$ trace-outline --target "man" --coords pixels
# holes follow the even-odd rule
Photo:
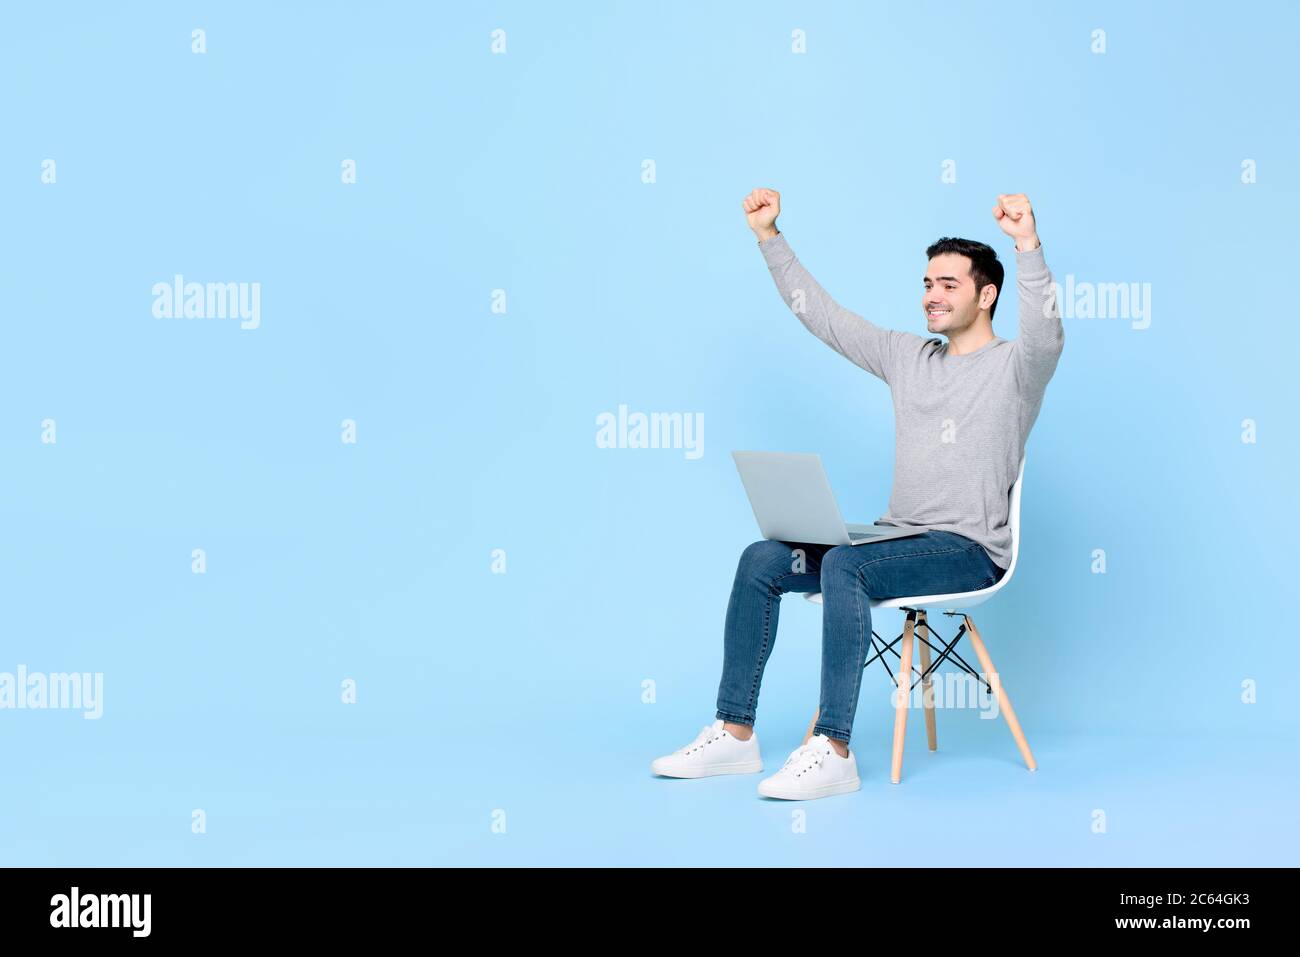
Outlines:
[[[750,544],[741,555],[726,616],[723,667],[715,720],[688,745],[652,762],[654,774],[691,778],[763,770],[753,724],[762,675],[773,646],[781,596],[787,592],[822,592],[824,602],[820,709],[811,732],[778,773],[759,782],[760,796],[811,800],[860,788],[855,759],[848,746],[871,634],[870,600],[912,595],[963,592],[991,586],[1003,576],[1010,561],[1009,492],[1017,476],[1026,441],[1063,348],[1063,329],[1029,200],[1024,194],[1000,194],[992,216],[1015,244],[1020,328],[1016,340],[1001,339],[991,329],[1005,274],[994,250],[981,242],[944,238],[930,246],[921,300],[929,337],[883,329],[836,303],[800,263],[776,225],[781,203],[777,191],[759,188],[744,198],[743,209],[780,294],[809,332],[890,387],[896,418],[895,476],[888,510],[878,523],[928,528],[919,535],[864,544],[832,546],[765,540]]]

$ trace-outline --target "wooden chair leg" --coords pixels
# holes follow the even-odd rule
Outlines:
[[[932,679],[927,676],[922,679],[922,690],[928,746],[932,752],[937,750],[937,732]],[[921,630],[919,648],[923,674],[931,665],[931,657],[928,642],[930,635],[924,610],[919,610],[917,627]]]
[[[1024,761],[1030,770],[1036,770],[1037,766],[1019,722],[1012,707],[1011,701],[996,673],[993,663],[974,623],[969,615],[963,615],[971,642],[983,670],[996,692],[1000,710],[1005,718]]]
[[[900,783],[907,716],[910,694],[915,613],[910,610],[907,614],[904,631],[901,658],[897,679],[896,705],[891,770],[891,781],[895,784]]]

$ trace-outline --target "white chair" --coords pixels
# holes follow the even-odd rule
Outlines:
[[[1018,475],[1010,491],[1009,522],[1012,538],[1011,562],[1004,576],[991,586],[972,592],[870,600],[870,610],[899,608],[907,612],[903,633],[887,645],[872,631],[872,646],[875,654],[864,663],[864,669],[878,658],[889,672],[884,656],[886,649],[900,659],[900,673],[910,676],[907,693],[902,692],[899,678],[889,674],[897,689],[890,781],[900,784],[907,715],[912,689],[916,686],[911,683],[914,628],[920,630],[921,680],[929,751],[938,750],[931,675],[950,655],[962,669],[979,680],[980,676],[953,649],[967,631],[985,677],[984,683],[997,698],[998,703],[1029,771],[1036,770],[1037,766],[1006,692],[999,679],[989,654],[971,617],[963,612],[963,623],[951,642],[945,643],[938,659],[931,664],[929,635],[933,634],[941,643],[945,640],[928,626],[926,607],[942,607],[945,615],[954,616],[957,608],[971,608],[984,602],[1009,583],[1016,568],[1020,538],[1020,505],[1025,461],[1022,457]],[[823,603],[821,593],[808,593],[805,598],[817,604]],[[820,712],[818,708],[804,739],[810,737]],[[892,647],[902,640],[901,655]],[[878,638],[883,647],[875,647]]]

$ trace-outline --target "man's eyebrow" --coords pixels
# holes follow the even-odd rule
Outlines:
[[[960,279],[958,277],[950,276],[940,276],[935,278],[939,280],[950,280],[956,282],[960,282]],[[927,277],[923,277],[923,282],[930,281],[930,277],[926,276]]]

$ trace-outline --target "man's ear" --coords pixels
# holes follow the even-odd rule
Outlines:
[[[998,296],[999,292],[997,287],[990,283],[985,286],[981,291],[979,303],[979,308],[984,309],[989,309],[996,300]]]

